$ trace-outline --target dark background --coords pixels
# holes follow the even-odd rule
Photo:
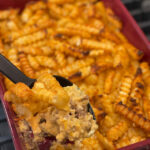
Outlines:
[[[141,27],[143,31],[147,36],[150,41],[150,0],[122,0],[122,1],[128,9],[129,10],[131,14],[135,19],[138,23],[140,27]],[[0,103],[0,150],[14,150],[14,148],[10,134],[10,133],[7,122],[6,121],[5,115],[3,110],[1,102]]]

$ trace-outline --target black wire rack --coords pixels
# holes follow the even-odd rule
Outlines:
[[[143,31],[147,36],[150,41],[150,0],[122,0],[122,1],[127,8],[131,14],[135,19]]]
[[[135,19],[143,31],[147,36],[150,41],[150,0],[122,0],[122,1],[128,9],[131,14]],[[0,103],[0,150],[14,150],[13,142],[12,141],[9,128],[6,120],[4,112],[2,106],[1,101]]]

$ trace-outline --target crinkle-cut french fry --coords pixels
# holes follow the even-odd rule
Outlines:
[[[58,88],[57,87],[60,89],[60,85],[57,81],[51,74],[47,73],[43,73],[40,77],[39,76],[37,80],[38,82],[36,83],[40,82],[44,84],[46,89]]]
[[[129,138],[130,139],[133,137],[139,136],[143,138],[143,136],[144,138],[146,134],[145,131],[144,131],[141,129],[137,127],[130,127],[128,130],[127,135]]]
[[[64,90],[53,76],[47,73],[44,74],[37,79],[37,82],[40,82],[44,83],[44,84],[47,89],[43,88],[34,88],[34,87],[33,85],[32,92],[33,90],[35,100],[40,101],[44,101],[42,102],[47,104],[47,106],[51,104],[55,106],[60,109],[66,110],[70,107],[68,107],[69,103],[69,97],[66,91]],[[56,100],[54,102],[53,100],[54,96]],[[56,94],[57,92],[57,96],[56,98]],[[51,90],[48,90],[49,89]]]
[[[6,28],[11,31],[16,31],[20,28],[19,27],[20,24],[18,19],[12,19],[14,20],[10,20],[6,21]]]
[[[84,51],[78,48],[72,46],[66,43],[60,41],[54,40],[50,40],[49,46],[53,49],[54,49],[58,51],[60,51],[68,55],[74,56],[75,57],[82,58],[83,56],[87,56],[89,52],[88,51]]]
[[[82,30],[78,30],[64,27],[65,28],[61,27],[59,28],[57,28],[56,32],[63,35],[72,36],[79,36],[85,38],[89,38],[90,36],[90,34],[89,33]]]
[[[36,72],[35,75],[36,73],[36,78],[37,78],[43,74],[46,73],[52,74],[52,72],[49,68],[46,68],[42,69],[38,70],[40,71],[36,71]]]
[[[77,59],[76,58],[72,56],[68,56],[67,59],[67,64],[71,64],[75,62]]]
[[[21,46],[28,45],[37,41],[41,40],[50,36],[51,33],[52,35],[52,30],[49,28],[45,29],[43,29],[32,34],[26,35],[19,38],[14,41],[13,44],[17,46]]]
[[[56,63],[54,59],[50,57],[44,56],[35,56],[35,58],[41,66],[51,68],[55,68],[56,67]]]
[[[142,69],[143,76],[142,76],[145,83],[148,85],[150,84],[150,71],[149,64],[147,62],[143,62],[140,64],[140,68]]]
[[[100,35],[106,39],[109,39],[111,41],[117,43],[115,44],[120,44],[120,40],[113,32],[109,31],[110,30],[106,28],[105,30],[107,31],[103,32],[102,31],[102,35]]]
[[[46,3],[43,2],[43,1],[39,1],[33,4],[29,3],[31,4],[28,4],[22,12],[21,15],[21,21],[25,23],[27,23],[30,19],[34,13],[35,11],[45,9],[47,8]]]
[[[65,10],[61,7],[55,4],[50,3],[48,4],[49,12],[50,16],[53,18],[58,19],[69,16],[71,14],[70,11]]]
[[[55,57],[57,62],[60,66],[61,67],[65,67],[67,63],[66,58],[64,54],[58,51],[55,51]]]
[[[20,16],[22,22],[26,23],[30,18],[33,14],[31,9],[27,8],[25,8],[21,14],[21,18]]]
[[[113,114],[114,112],[112,101],[111,97],[109,95],[103,94],[104,95],[100,95],[98,99],[100,102],[102,106],[102,107],[107,114]]]
[[[118,83],[120,82],[122,78],[122,74],[124,73],[122,68],[117,68],[119,69],[115,70],[115,75],[113,80],[112,91],[117,91],[118,87]]]
[[[19,68],[20,66],[20,64],[18,60],[18,53],[16,48],[11,48],[13,49],[9,49],[7,53],[7,57],[15,66]]]
[[[91,18],[89,24],[89,26],[96,28],[100,30],[101,28],[101,33],[105,32],[103,31],[105,30],[102,30],[103,27],[104,29],[104,22],[103,24],[102,20],[94,18]]]
[[[85,92],[89,97],[91,100],[96,94],[97,96],[98,89],[94,87],[96,86],[92,85],[89,85],[87,89],[86,85],[84,90],[83,86],[82,89],[83,87],[83,91],[85,91]]]
[[[68,4],[66,5],[64,5],[63,8],[64,11],[68,12],[70,18],[73,19],[77,19],[79,17],[80,13],[79,7],[76,6],[78,5]]]
[[[0,13],[0,20],[10,19],[14,19],[16,16],[18,12],[18,10],[16,9],[10,9],[6,10],[1,10]]]
[[[105,7],[103,2],[100,1],[95,4],[96,13],[96,17],[101,18],[103,23],[107,25],[108,21],[108,17],[106,11],[106,7]]]
[[[19,56],[20,66],[22,70],[27,76],[31,78],[35,78],[35,73],[31,66],[30,65],[27,58],[26,54],[23,53],[25,52],[19,52]]]
[[[103,49],[107,51],[111,51],[110,52],[114,49],[114,43],[113,43],[109,41],[103,41],[105,42],[101,41],[91,40],[87,39],[83,39],[79,37],[74,37],[70,39],[69,42],[71,44],[75,46],[76,46],[87,49]]]
[[[106,54],[105,53],[105,50],[91,50],[93,51],[89,51],[89,56],[96,57],[102,55]]]
[[[119,19],[110,8],[106,8],[107,17],[108,21],[108,25],[112,26],[116,29],[121,30],[122,26],[122,23]]]
[[[97,131],[96,134],[99,141],[102,145],[104,149],[109,150],[115,150],[115,148],[112,142],[107,140],[107,138],[105,137]]]
[[[94,134],[94,135],[90,137],[83,140],[82,143],[82,150],[103,150],[103,148],[98,139],[96,134]]]
[[[12,32],[9,34],[5,36],[7,37],[4,37],[6,42],[11,42],[22,36],[24,36],[38,31],[44,28],[50,27],[52,25],[52,21],[50,20],[40,23],[37,23],[33,25],[29,26],[26,26],[20,31],[21,30]]]
[[[104,87],[105,75],[102,71],[98,76],[97,84],[98,94],[98,95],[102,95],[104,90]]]
[[[124,137],[119,140],[118,141],[116,145],[116,146],[118,149],[126,146],[130,145],[130,139],[126,136]]]
[[[96,85],[98,80],[98,76],[95,74],[91,74],[86,78],[85,79],[85,83],[90,84],[88,85],[92,84],[90,85]]]
[[[64,76],[69,76],[70,74],[75,72],[79,70],[80,68],[88,66],[94,63],[94,60],[91,58],[87,58],[83,60],[82,59],[80,60],[75,61],[73,64],[70,64],[64,68],[63,68],[59,70],[58,69],[59,74],[63,75]]]
[[[30,55],[28,55],[27,58],[30,65],[33,69],[38,70],[40,69],[40,66],[38,62],[35,57],[34,57]]]
[[[93,84],[97,81],[93,80],[94,79],[93,75],[94,76],[92,69],[93,69],[93,66],[88,66],[81,68],[78,70],[79,71],[73,74],[68,77],[72,82],[76,82],[81,80],[87,77],[86,81],[84,82],[88,81],[87,82],[92,85]],[[95,71],[94,73],[96,73]]]
[[[130,63],[130,59],[128,54],[125,48],[121,45],[120,45],[116,47],[117,51],[113,52],[116,53],[114,55],[114,59],[113,66],[116,67],[123,66],[121,67],[127,68],[128,67]]]
[[[122,79],[119,91],[119,96],[118,94],[117,102],[121,102],[120,101],[124,104],[128,103],[127,102],[127,100],[129,96],[130,90],[131,92],[131,88],[132,80],[133,82],[132,76],[128,75],[125,75]]]
[[[125,121],[120,121],[120,122],[116,124],[116,125],[111,128],[110,129],[107,133],[107,138],[111,141],[115,141],[122,137],[126,132],[128,129],[128,123]]]
[[[7,78],[5,76],[4,80],[5,86],[7,90],[8,90],[15,85],[14,83]]]
[[[113,82],[113,79],[115,74],[114,70],[112,70],[108,71],[108,73],[106,75],[104,86],[104,93],[109,94],[111,91],[112,86]]]
[[[150,121],[150,102],[147,97],[144,97],[143,100],[143,105],[144,113],[147,119],[148,118]]]
[[[48,0],[49,3],[59,4],[57,5],[62,4],[71,3],[75,1],[73,0]]]
[[[49,46],[47,45],[48,41],[47,39],[42,39],[44,40],[36,41],[35,43],[31,43],[30,46],[33,47],[38,47]]]
[[[3,40],[6,40],[3,42],[7,41],[6,42],[10,40],[8,39],[6,39],[5,36],[7,37],[7,34],[9,34],[14,31],[16,31],[21,28],[20,27],[21,23],[17,20],[19,19],[13,19],[11,20],[6,20],[1,22],[0,25],[0,30]]]
[[[143,57],[144,53],[140,50],[135,47],[129,43],[124,43],[124,45],[128,52],[131,57],[136,60],[139,60]]]
[[[15,86],[11,87],[10,90],[5,93],[5,96],[4,96],[7,101],[17,103],[27,102],[29,97],[31,98],[33,95],[33,94],[30,88],[23,83],[19,82],[20,83],[15,84]],[[13,97],[15,98],[12,98]]]
[[[50,20],[51,20],[49,16],[45,11],[46,10],[38,10],[29,20],[26,24],[25,27],[31,26],[42,23],[43,24],[49,21]]]
[[[140,141],[144,141],[146,139],[140,136],[133,136],[130,140],[130,144],[134,144],[140,142]]]
[[[73,30],[83,31],[88,33],[92,35],[99,35],[100,34],[103,29],[104,31],[104,26],[101,26],[101,29],[99,29],[85,25],[74,23],[70,22],[66,24],[65,27],[68,28],[72,29]]]
[[[107,135],[106,134],[110,128],[114,126],[116,123],[116,122],[111,116],[107,115],[106,115],[104,119],[100,122],[99,126],[99,130],[103,135]]]
[[[79,81],[83,79],[91,74],[92,66],[88,66],[81,68],[78,70],[79,71],[72,74],[68,77],[70,81],[71,80],[72,82],[76,82]]]
[[[135,112],[130,109],[130,108],[123,104],[121,103],[123,102],[118,102],[120,103],[116,104],[115,110],[121,115],[133,122],[138,126],[142,128],[147,131],[150,131],[150,120],[149,120],[144,117],[142,116],[144,115],[139,115]]]
[[[130,97],[129,102],[130,100],[129,105],[132,105],[129,107],[132,107],[133,111],[137,112],[137,114],[143,114],[142,105],[141,106],[142,102],[142,98],[144,93],[144,84],[142,80],[142,76],[141,75],[143,74],[137,74],[137,75],[133,81],[131,90]]]
[[[20,52],[21,51],[22,51],[27,54],[35,56],[38,55],[44,56],[43,55],[47,56],[53,53],[52,49],[48,46],[36,47],[28,46],[23,47],[18,48]]]

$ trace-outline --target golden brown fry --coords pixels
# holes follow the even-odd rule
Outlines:
[[[144,53],[140,50],[139,50],[135,47],[129,43],[125,43],[124,45],[128,52],[130,56],[134,59],[139,60],[143,57]]]
[[[126,132],[128,129],[128,123],[125,121],[120,121],[120,122],[111,128],[107,133],[107,138],[112,141],[115,141],[122,137]]]
[[[63,28],[61,27],[57,29],[56,32],[63,35],[72,36],[79,36],[85,38],[89,38],[90,36],[90,34],[82,30],[78,30],[70,28],[65,28],[67,27]]]
[[[114,79],[115,72],[113,70],[108,72],[105,80],[104,89],[104,93],[109,94],[111,91],[112,86],[113,82],[113,77]]]
[[[147,131],[150,131],[150,121],[142,116],[143,115],[138,115],[137,113],[133,111],[121,102],[120,101],[117,105],[116,103],[116,110],[115,108],[116,112],[117,112],[125,117],[136,124],[138,126],[142,128]]]
[[[95,133],[92,137],[84,139],[82,143],[83,144],[82,149],[85,150],[103,150],[103,148],[98,139],[96,134]]]
[[[66,43],[60,41],[54,40],[50,40],[49,46],[53,49],[54,49],[58,51],[60,51],[68,55],[70,55],[76,57],[81,58],[88,55],[89,52],[87,51],[83,51],[80,49],[72,46]]]
[[[135,79],[133,80],[131,92],[130,94],[129,105],[132,105],[129,107],[132,107],[133,111],[137,112],[139,114],[143,114],[142,105],[142,99],[144,92],[144,82],[142,80],[142,73],[140,68],[137,69],[137,70]]]
[[[32,90],[34,93],[35,99],[40,100],[38,101],[43,101],[43,103],[47,103],[47,105],[50,105],[51,104],[55,106],[60,109],[66,110],[70,107],[68,107],[69,103],[69,97],[67,93],[60,85],[54,77],[48,73],[46,73],[42,75],[37,79],[37,83],[40,82],[44,83],[45,87],[47,88],[47,90],[44,88],[36,88],[36,84],[32,89]],[[54,96],[56,100],[54,101],[53,102]],[[56,98],[56,94],[57,92],[57,96]],[[51,90],[48,90],[49,89]]]
[[[103,49],[107,51],[112,51],[114,47],[114,44],[111,42],[105,41],[99,42],[94,40],[82,39],[78,37],[75,37],[71,39],[70,40],[69,42],[74,45],[82,48],[89,49]]]
[[[103,109],[107,114],[111,114],[111,116],[114,112],[113,105],[112,104],[111,97],[108,95],[104,95],[106,94],[103,95],[99,95],[98,100],[98,102],[99,100],[101,104]]]
[[[143,78],[144,82],[148,85],[150,84],[150,71],[149,64],[147,62],[143,62],[140,64],[141,70],[142,68]]]
[[[54,59],[46,56],[35,56],[35,58],[40,65],[44,67],[53,68],[57,67],[56,66],[56,63]]]
[[[101,143],[106,150],[115,150],[115,148],[113,144],[111,142],[107,140],[108,139],[103,136],[97,131],[96,134],[100,143]]]
[[[68,28],[72,29],[73,30],[81,31],[82,32],[83,31],[88,33],[92,35],[99,35],[100,34],[103,29],[104,31],[104,26],[102,27],[101,25],[101,29],[99,29],[85,25],[74,23],[69,23],[71,22],[67,23],[65,27]]]
[[[11,49],[9,49],[7,53],[7,57],[16,67],[20,68],[20,64],[18,60],[18,56],[17,49],[13,48]]]
[[[74,2],[74,0],[48,0],[49,3],[61,4],[70,3]]]
[[[52,32],[52,30],[50,29],[45,29],[38,31],[30,35],[26,35],[19,38],[14,41],[13,44],[17,46],[21,46],[28,45],[35,42],[43,39],[49,37]]]
[[[28,61],[27,57],[23,52],[19,52],[19,57],[20,65],[22,70],[27,76],[31,78],[35,78],[35,74],[33,69],[31,67]]]
[[[29,46],[25,46],[27,47],[21,47],[20,46],[19,51],[23,51],[25,53],[31,55],[35,55],[33,56],[38,55],[47,55],[45,56],[49,55],[53,53],[52,49],[48,46],[43,46],[39,48],[40,47]]]
[[[79,71],[77,70],[83,67],[85,67],[90,65],[95,61],[91,58],[88,58],[84,60],[79,60],[74,63],[67,66],[66,67],[59,70],[59,73],[64,76],[69,76],[69,74],[71,74],[77,71]]]
[[[34,57],[30,55],[28,55],[27,58],[29,63],[32,68],[36,70],[40,69],[40,66],[38,62],[35,57]]]
[[[122,80],[121,83],[119,93],[119,95],[117,99],[117,102],[121,102],[120,101],[124,104],[128,103],[127,102],[127,98],[128,99],[131,88],[132,81],[132,77],[128,75],[125,75]]]
[[[67,63],[66,58],[64,54],[58,51],[55,52],[56,60],[60,66],[61,67],[65,67]]]
[[[30,34],[31,34],[40,30],[51,26],[52,25],[52,21],[50,20],[47,21],[40,23],[35,22],[37,23],[31,26],[26,26],[21,30],[14,31],[4,37],[5,41],[7,42],[11,42],[22,36],[24,36]]]

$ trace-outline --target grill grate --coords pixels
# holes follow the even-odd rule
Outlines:
[[[140,27],[141,27],[143,31],[147,36],[150,41],[150,0],[122,0],[122,1],[128,9],[129,10],[131,14],[135,19],[138,23]]]
[[[132,16],[133,16],[147,36],[150,41],[150,1],[148,0],[122,0],[122,1],[128,9],[130,12]],[[10,134],[10,133],[7,122],[5,116],[2,106],[1,101],[0,103],[0,150],[14,150],[14,148]]]
[[[10,131],[6,120],[4,112],[2,106],[1,101],[0,103],[0,150],[14,150],[14,148],[10,134]]]

